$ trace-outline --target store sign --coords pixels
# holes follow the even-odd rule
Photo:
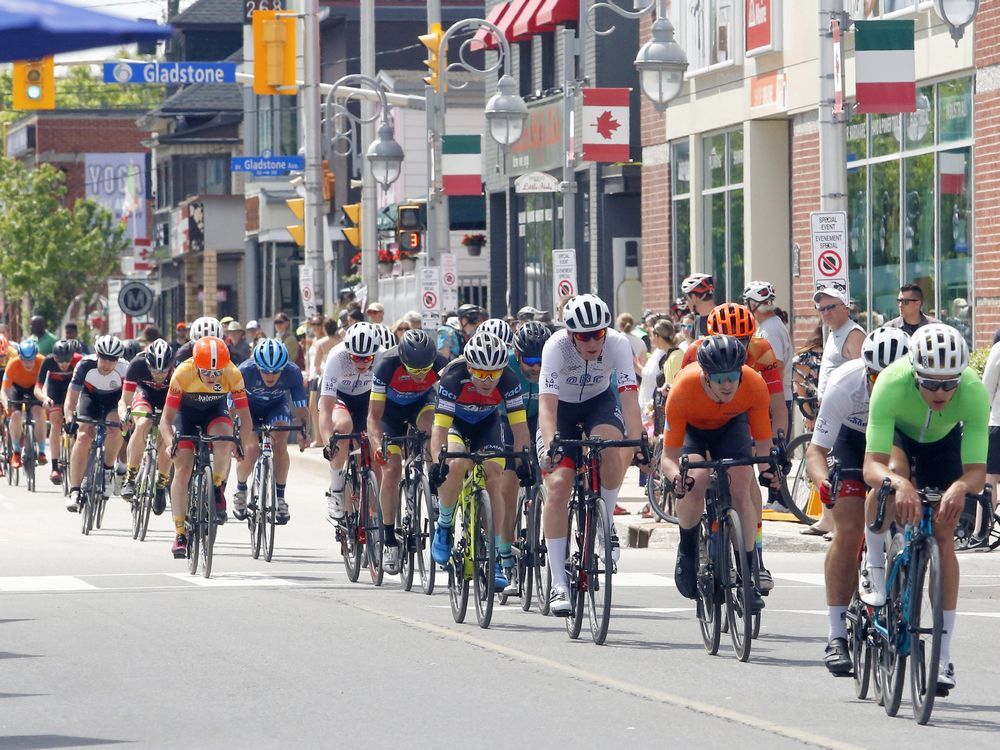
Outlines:
[[[550,193],[559,191],[560,181],[555,177],[543,172],[532,172],[519,176],[515,181],[515,190],[517,194],[540,193]]]
[[[127,222],[126,239],[147,238],[146,154],[141,152],[129,153],[84,153],[85,185],[85,197],[93,200],[111,213],[116,222]]]
[[[783,71],[774,71],[755,76],[751,80],[751,109],[755,110],[754,115],[775,113],[787,110],[787,73]]]
[[[810,217],[814,282],[816,291],[833,287],[849,298],[847,211],[830,211],[828,212],[811,212]]]
[[[508,175],[518,175],[535,171],[542,172],[563,167],[562,128],[563,124],[562,95],[538,102],[528,104],[528,118],[525,124],[522,137],[509,149]]]
[[[780,51],[781,9],[781,0],[745,0],[746,32],[745,37],[745,56],[750,57],[767,52]]]

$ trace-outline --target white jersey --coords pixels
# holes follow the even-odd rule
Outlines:
[[[637,385],[632,348],[627,336],[613,329],[608,329],[601,355],[596,361],[588,362],[581,357],[571,335],[565,328],[551,336],[543,347],[541,369],[539,380],[539,394],[554,394],[565,403],[581,403],[608,391],[614,376],[619,391],[635,390]]]
[[[93,396],[106,397],[110,396],[121,395],[128,368],[128,362],[124,359],[119,359],[114,369],[107,374],[102,374],[98,368],[98,354],[90,354],[79,361],[76,366],[71,381],[71,387],[78,391],[85,391]]]
[[[371,391],[373,378],[373,368],[369,367],[365,372],[359,372],[356,368],[346,347],[343,342],[332,348],[327,358],[322,379],[321,396],[337,396],[341,394],[348,396],[357,396]]]
[[[840,367],[830,376],[825,396],[822,402],[815,424],[811,442],[819,447],[832,450],[842,426],[864,434],[868,423],[869,402],[870,398],[866,365],[863,359],[849,360]]]
[[[792,397],[791,377],[793,368],[792,361],[794,353],[788,329],[777,315],[773,315],[758,322],[758,335],[768,340],[777,359],[783,363],[783,374],[782,379],[784,400],[790,401]]]
[[[819,399],[823,399],[829,378],[835,370],[849,360],[843,356],[843,348],[850,333],[855,329],[864,334],[864,328],[849,319],[843,325],[829,334],[824,346],[818,380],[817,392]]]

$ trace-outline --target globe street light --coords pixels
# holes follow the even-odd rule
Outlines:
[[[488,102],[485,109],[485,114],[489,127],[490,136],[502,147],[507,147],[517,142],[521,137],[523,130],[523,126],[528,114],[526,104],[523,99],[518,93],[518,87],[512,76],[504,75],[498,81],[497,92]]]
[[[366,156],[370,164],[372,173],[377,183],[386,191],[400,176],[404,153],[399,143],[395,141],[393,128],[388,119],[383,119],[378,129],[376,141],[372,142],[367,151]]]
[[[665,15],[661,15],[652,25],[651,39],[640,48],[634,64],[640,75],[640,86],[646,97],[650,99],[657,111],[664,111],[667,104],[678,96],[683,85],[683,79],[688,63],[685,53],[675,39],[673,25]]]
[[[955,41],[956,48],[958,45],[958,41],[963,38],[965,27],[972,23],[979,9],[980,0],[934,0],[934,11],[949,28],[951,36]]]

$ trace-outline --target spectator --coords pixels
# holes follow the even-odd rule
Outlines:
[[[284,343],[288,351],[290,361],[297,362],[299,353],[299,345],[297,337],[291,328],[289,316],[283,312],[278,312],[273,319],[275,333],[274,337]]]
[[[37,340],[39,352],[44,356],[51,354],[52,348],[58,339],[52,332],[48,331],[45,318],[39,314],[31,317],[29,324],[32,337]]]
[[[653,429],[653,402],[658,380],[663,376],[659,387],[669,387],[667,380],[667,368],[671,369],[670,382],[680,367],[682,353],[676,342],[676,329],[673,323],[666,319],[659,319],[650,330],[653,349],[642,370],[639,391],[639,406],[648,434],[652,437],[658,434]],[[674,363],[668,363],[672,359]]]
[[[372,302],[368,305],[366,310],[368,321],[374,324],[380,324],[384,322],[385,312],[384,305],[378,302]]]
[[[404,320],[409,324],[410,329],[415,330],[421,329],[423,320],[421,314],[414,310],[412,310],[405,313],[402,318]]]
[[[251,350],[250,345],[246,339],[246,335],[242,325],[237,321],[233,320],[227,325],[228,339],[227,343],[232,361],[237,365],[241,364],[251,356]]]
[[[670,316],[675,323],[680,323],[682,320],[690,311],[687,301],[685,297],[678,297],[670,304]]]
[[[792,422],[791,416],[792,398],[791,382],[793,353],[791,340],[787,327],[783,321],[784,313],[776,305],[776,293],[772,284],[768,282],[751,281],[743,291],[742,297],[745,304],[754,315],[758,325],[757,335],[768,340],[778,361],[782,372],[783,394],[789,416],[788,423],[790,434]]]
[[[400,319],[393,324],[390,329],[396,339],[397,343],[400,343],[406,331],[410,330],[410,324],[404,319]]]
[[[309,409],[313,425],[314,447],[323,447],[319,429],[319,414],[318,407],[319,385],[329,352],[340,342],[337,320],[327,317],[322,320],[322,329],[323,335],[316,340],[311,349],[311,366],[307,375],[310,398]]]
[[[224,330],[228,330],[229,324],[236,320],[231,316],[226,316],[222,317],[219,321],[222,326]]]
[[[680,326],[680,336],[678,345],[682,351],[686,351],[691,342],[695,340],[695,316],[689,312],[682,318]]]
[[[521,323],[529,321],[538,321],[545,311],[539,310],[531,305],[527,305],[519,309],[516,316],[518,322]]]
[[[702,273],[694,273],[683,280],[681,288],[689,308],[694,315],[694,330],[696,338],[708,335],[707,326],[707,316],[716,305],[714,298],[714,280],[712,276]]]
[[[922,288],[918,284],[908,283],[900,286],[897,301],[901,314],[887,322],[885,326],[900,328],[910,336],[919,328],[930,323],[940,322],[935,318],[925,315],[922,308],[924,300]]]
[[[84,342],[79,340],[79,336],[77,322],[71,321],[64,326],[64,336],[66,340],[78,340],[80,344],[82,354],[85,356],[91,353],[89,346]],[[147,328],[151,328],[158,333],[159,333],[155,326],[150,326]]]
[[[160,329],[154,325],[148,325],[143,329],[140,340],[144,351],[148,346],[161,337]]]
[[[182,321],[176,324],[175,329],[175,338],[171,343],[172,351],[176,353],[184,345],[189,342],[189,337],[188,326],[186,322]]]
[[[297,327],[295,334],[298,345],[298,352],[295,362],[299,367],[302,372],[306,372],[306,356],[310,342],[307,336],[308,332],[307,325],[303,324]]]
[[[457,312],[458,328],[448,323],[438,329],[437,347],[440,354],[450,360],[457,358],[461,353],[465,341],[477,328],[481,320],[486,319],[478,305],[466,304],[459,307]]]
[[[635,369],[637,374],[641,374],[644,365],[648,356],[646,346],[640,337],[634,333],[634,319],[632,315],[628,313],[621,313],[616,320],[616,328],[622,333],[626,335],[632,349]]]
[[[246,326],[246,334],[250,340],[251,346],[255,346],[257,342],[266,337],[263,332],[258,321],[256,320],[250,320]]]

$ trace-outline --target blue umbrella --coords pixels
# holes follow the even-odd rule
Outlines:
[[[133,21],[50,0],[0,0],[0,62],[34,59],[59,53],[169,38],[172,32],[171,27],[148,21]]]

